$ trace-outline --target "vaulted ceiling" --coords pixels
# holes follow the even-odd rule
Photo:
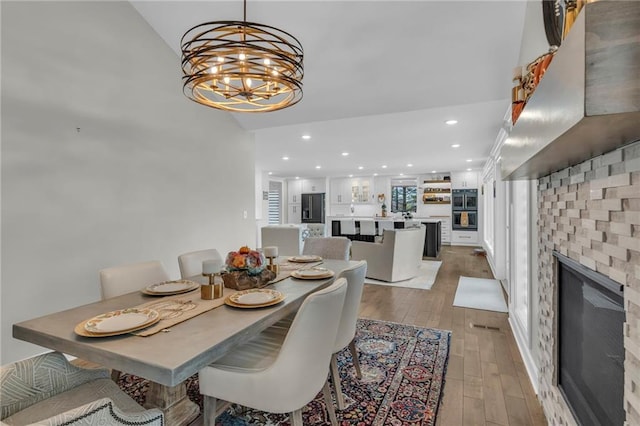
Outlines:
[[[247,20],[277,27],[294,35],[304,46],[304,98],[298,105],[276,112],[256,114],[233,114],[241,126],[255,133],[257,149],[256,168],[280,177],[308,177],[321,176],[418,174],[481,168],[497,136],[510,102],[512,70],[518,60],[526,5],[525,1],[356,1],[288,1],[248,0]],[[242,20],[242,1],[148,1],[132,2],[135,8],[176,53],[176,69],[179,73],[180,40],[184,32],[193,26],[207,21]],[[459,120],[457,125],[444,124],[449,119]]]

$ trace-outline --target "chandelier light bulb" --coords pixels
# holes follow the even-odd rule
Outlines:
[[[248,87],[251,87],[252,85],[252,80],[250,78],[246,78],[245,82]]]
[[[246,59],[246,55],[244,53],[240,53],[238,57],[241,61],[244,61]]]
[[[226,76],[225,76],[223,80],[225,83],[226,84],[228,85],[230,82],[230,77]]]
[[[210,70],[212,74],[216,74],[217,72],[217,66],[212,66]]]
[[[263,62],[266,66],[270,65],[271,62],[269,58],[265,58]]]

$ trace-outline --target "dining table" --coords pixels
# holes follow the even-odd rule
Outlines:
[[[323,259],[321,267],[333,272],[333,276],[319,279],[300,279],[289,276],[265,287],[279,291],[284,295],[284,300],[272,306],[249,309],[235,307],[224,304],[145,337],[130,333],[104,337],[84,337],[73,330],[85,321],[105,313],[142,305],[158,298],[138,291],[111,298],[14,324],[13,331],[14,338],[67,354],[109,368],[144,378],[151,381],[145,404],[145,408],[160,408],[165,414],[165,424],[181,426],[191,423],[199,414],[199,407],[187,398],[185,380],[227,353],[230,349],[247,341],[278,321],[296,312],[308,295],[330,285],[342,271],[353,265],[352,261]],[[191,300],[199,300],[201,296],[199,289],[180,296]],[[208,283],[208,277],[195,276],[188,279],[203,284]],[[223,298],[236,291],[225,288]],[[279,263],[285,263],[287,259],[280,259]]]

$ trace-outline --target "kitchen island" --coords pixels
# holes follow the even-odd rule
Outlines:
[[[380,235],[378,222],[383,221],[393,221],[393,229],[403,229],[414,224],[419,223],[426,226],[425,241],[423,252],[423,257],[429,257],[438,258],[442,242],[443,226],[447,226],[447,238],[449,234],[448,227],[451,219],[447,216],[443,217],[414,217],[410,219],[406,219],[394,217],[368,216],[328,216],[326,221],[330,224],[331,230],[330,235],[335,236],[344,236],[353,240],[371,242],[375,242],[375,235],[360,235],[360,221],[373,220],[375,223],[376,235]],[[355,225],[356,230],[356,234],[343,234],[341,228],[341,220],[353,220]],[[442,224],[446,221],[446,225]]]

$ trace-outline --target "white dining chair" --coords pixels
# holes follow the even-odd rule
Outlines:
[[[326,405],[332,425],[337,425],[328,382],[329,366],[347,290],[346,279],[339,278],[330,286],[308,296],[302,304],[289,328],[271,327],[245,344],[240,345],[212,364],[200,370],[199,375],[200,392],[204,395],[204,426],[213,426],[215,422],[217,399],[264,411],[278,413],[290,413],[290,423],[295,426],[302,426],[302,408],[314,399],[322,388]]]
[[[140,290],[151,284],[167,281],[170,279],[163,265],[158,261],[150,261],[112,267],[100,270],[101,298],[105,299]]]
[[[367,268],[367,261],[360,261],[349,268],[342,271],[337,277],[347,279],[347,292],[340,319],[340,324],[331,360],[331,374],[335,389],[336,403],[338,409],[342,410],[346,408],[337,363],[337,353],[348,347],[352,357],[357,379],[362,377],[358,356],[355,343],[356,326]]]
[[[351,240],[345,237],[310,237],[305,240],[302,255],[315,255],[320,256],[324,259],[349,260],[350,254]]]
[[[216,259],[223,260],[219,252],[215,249],[206,249],[182,254],[178,256],[178,260],[181,278],[184,279],[202,274],[202,262],[205,260],[209,260]]]

